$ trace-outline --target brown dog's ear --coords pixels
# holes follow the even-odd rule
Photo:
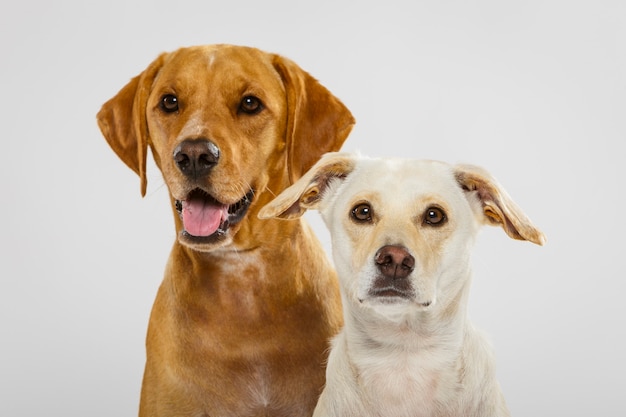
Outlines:
[[[286,140],[288,148],[288,166],[290,179],[292,183],[302,176],[324,153],[339,150],[346,139],[355,123],[355,119],[345,105],[310,75],[289,59],[276,55],[273,64],[280,75],[286,88],[288,112]]]
[[[147,150],[149,139],[146,116],[146,107],[152,84],[167,55],[163,53],[141,73],[135,77],[112,98],[103,105],[97,116],[97,121],[103,135],[111,147],[124,163],[140,176],[141,196],[145,195],[147,186],[146,167]]]
[[[486,171],[479,167],[471,165],[456,165],[455,172],[457,182],[466,192],[474,194],[481,203],[485,222],[501,226],[511,238],[529,241],[542,246],[546,241],[545,236],[530,220],[511,198],[500,184]]]
[[[308,209],[313,209],[318,207],[329,184],[335,179],[345,179],[353,170],[357,160],[352,154],[332,152],[326,154],[308,171],[302,177],[267,204],[259,212],[258,217],[262,219],[274,218],[291,219],[299,217]]]

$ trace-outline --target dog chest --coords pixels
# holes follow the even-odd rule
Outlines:
[[[357,381],[363,398],[367,398],[371,408],[379,411],[372,415],[399,416],[428,416],[438,409],[440,404],[453,399],[442,398],[446,393],[455,392],[458,379],[454,373],[449,372],[449,359],[444,355],[427,351],[418,353],[399,350],[395,352],[370,352],[360,357],[353,357],[356,361]]]

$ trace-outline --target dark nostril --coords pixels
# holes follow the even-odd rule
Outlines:
[[[177,165],[182,168],[186,168],[190,163],[190,159],[188,155],[181,150],[177,150],[174,154],[174,159]]]
[[[415,260],[413,256],[409,255],[408,255],[403,259],[402,264],[403,268],[404,267],[412,270],[414,268],[415,264]]]
[[[410,254],[406,248],[396,245],[386,245],[378,250],[375,256],[375,261],[378,268],[384,276],[395,278],[405,278],[413,271],[415,264],[415,258]]]
[[[183,174],[193,177],[198,177],[207,174],[210,169],[218,162],[220,155],[219,148],[211,141],[204,139],[186,139],[177,146],[173,153],[173,157],[176,164]]]

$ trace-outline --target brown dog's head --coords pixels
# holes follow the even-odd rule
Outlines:
[[[210,45],[185,48],[162,54],[104,105],[97,116],[99,125],[107,141],[120,158],[140,176],[142,196],[146,191],[146,161],[148,145],[167,185],[178,217],[176,223],[180,242],[195,249],[205,251],[230,243],[243,223],[256,221],[256,216],[247,215],[296,180],[314,164],[322,154],[340,148],[354,124],[353,116],[342,103],[312,77],[288,59],[253,48],[228,45]]]

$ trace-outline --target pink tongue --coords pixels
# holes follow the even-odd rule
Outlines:
[[[226,220],[228,216],[228,206],[218,204],[201,199],[186,200],[182,202],[182,216],[184,228],[190,235],[194,236],[203,237],[212,235],[218,228],[222,220]]]

